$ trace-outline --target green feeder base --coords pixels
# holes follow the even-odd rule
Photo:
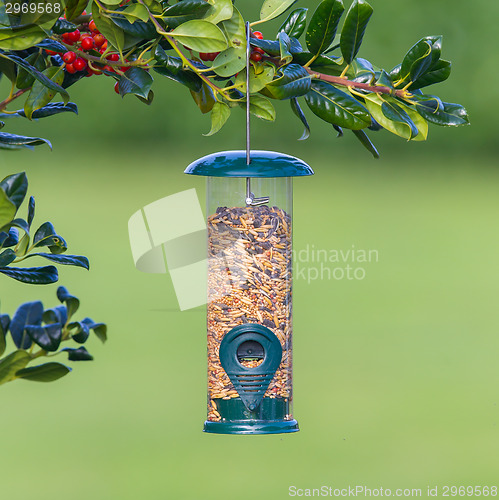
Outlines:
[[[295,420],[289,420],[287,421],[241,421],[219,422],[206,421],[204,427],[203,431],[208,433],[223,434],[274,434],[295,432],[299,431],[298,422]]]

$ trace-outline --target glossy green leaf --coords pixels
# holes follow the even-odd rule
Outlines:
[[[20,67],[25,69],[29,73],[33,75],[37,81],[41,83],[48,88],[57,92],[61,94],[65,103],[69,102],[69,95],[65,89],[53,81],[47,76],[43,73],[39,71],[22,58],[18,56],[11,54],[0,53],[0,57],[8,59],[12,61]]]
[[[87,258],[83,256],[62,254],[35,253],[30,253],[25,259],[37,256],[42,257],[55,263],[62,265],[67,265],[85,268],[85,269],[89,270],[89,262]]]
[[[306,44],[310,52],[314,55],[320,54],[327,50],[333,41],[336,33],[339,22],[344,10],[344,6],[342,0],[324,0],[319,4],[311,19],[306,34]]]
[[[36,47],[54,51],[55,52],[62,53],[66,51],[66,48],[59,42],[50,38],[46,38],[36,45]]]
[[[273,79],[275,74],[275,70],[274,66],[270,65],[264,65],[261,72],[255,75],[255,69],[252,65],[250,68],[250,93],[256,93],[261,91],[267,84],[271,83]],[[246,71],[245,69],[237,75],[235,82],[241,92],[246,93]]]
[[[57,234],[51,222],[46,222],[39,227],[35,233],[33,239],[33,246],[36,248],[46,246],[50,249],[51,253],[57,254],[64,253],[67,249],[67,245],[65,241],[61,236]]]
[[[128,3],[122,11],[124,16],[133,24],[137,19],[143,21],[141,22],[147,23],[149,19],[149,12],[147,8],[143,5],[139,3]]]
[[[347,13],[341,34],[340,42],[340,46],[345,62],[349,64],[354,60],[361,46],[367,25],[373,12],[373,7],[364,0],[354,0],[350,8]]]
[[[87,317],[83,319],[81,323],[86,324],[94,333],[99,340],[103,343],[105,343],[107,339],[107,328],[106,324],[102,323],[95,323],[92,319]]]
[[[298,0],[265,0],[261,8],[260,15],[260,21],[265,22],[275,18],[282,14],[294,4]]]
[[[165,9],[162,17],[165,18],[181,17],[191,15],[196,15],[200,18],[206,14],[210,10],[211,6],[207,1],[203,0],[183,0],[172,5]]]
[[[305,95],[310,91],[312,82],[310,75],[305,68],[297,64],[289,64],[279,73],[281,76],[266,86],[266,89],[273,98],[278,99],[287,99],[293,97],[299,97]]]
[[[399,85],[410,81],[414,82],[426,73],[431,67],[437,63],[441,52],[441,36],[434,36],[432,37],[426,37],[418,41],[408,52],[405,56],[402,62],[399,73]]]
[[[204,20],[192,20],[181,25],[169,33],[170,36],[174,37],[176,41],[193,50],[200,52],[216,52],[221,51],[227,48],[227,41],[223,33],[218,26]]]
[[[40,27],[31,25],[21,29],[0,28],[0,49],[18,51],[27,49],[38,43],[48,35]]]
[[[65,16],[68,21],[70,21],[81,15],[86,8],[87,4],[88,4],[89,0],[65,0]]]
[[[28,180],[26,175],[23,171],[22,173],[14,174],[5,177],[0,183],[0,190],[2,190],[17,209],[19,209],[24,200],[27,193],[28,185]]]
[[[365,97],[365,104],[375,120],[385,129],[407,140],[409,140],[417,135],[418,131],[416,126],[405,112],[400,107],[393,103],[389,104],[377,94],[367,94]]]
[[[203,81],[200,91],[196,92],[192,90],[190,91],[193,98],[199,108],[203,114],[205,114],[211,111],[216,101],[212,89]]]
[[[123,43],[123,47],[133,46],[141,40],[155,38],[157,35],[156,29],[152,22],[145,22],[136,20],[132,23],[122,15],[112,15],[110,18],[114,24],[124,32],[125,36],[125,40]],[[128,43],[128,36],[132,36],[133,43]]]
[[[239,48],[231,47],[221,52],[217,56],[213,62],[212,69],[218,75],[222,77],[230,77],[246,68],[246,49],[242,46]]]
[[[2,356],[5,351],[6,347],[6,335],[7,335],[10,323],[10,318],[8,314],[0,314],[0,356]]]
[[[68,324],[68,329],[71,333],[71,336],[74,341],[81,344],[85,343],[87,341],[90,334],[90,329],[88,325],[82,322],[72,322]]]
[[[279,33],[278,34],[278,39],[280,47],[280,58],[282,63],[288,64],[292,61],[293,57],[291,53],[290,44],[290,39],[288,35],[284,31]]]
[[[37,119],[46,117],[62,113],[69,112],[73,113],[78,114],[78,109],[76,104],[72,102],[65,104],[61,102],[57,102],[53,103],[50,103],[43,107],[33,112],[32,119]],[[26,117],[24,110],[18,110],[16,113],[17,115],[22,117]]]
[[[305,29],[306,25],[306,21],[308,9],[306,8],[299,8],[291,12],[287,18],[279,28],[278,32],[284,32],[288,34],[288,36],[298,38],[302,35]]]
[[[183,65],[180,58],[167,55],[163,48],[158,45],[155,50],[155,58],[157,63],[154,67],[154,70],[158,73],[189,88],[189,89],[197,92],[201,89],[202,81],[193,71],[183,69]]]
[[[118,88],[119,92],[122,97],[128,94],[133,94],[147,99],[150,90],[154,79],[151,76],[146,70],[136,67],[130,67],[120,78]]]
[[[221,28],[225,35],[225,36],[228,41],[230,46],[237,48],[241,48],[245,49],[246,45],[246,38],[245,25],[244,20],[238,10],[233,6],[233,13],[231,18],[226,20],[221,23]]]
[[[78,298],[74,296],[69,293],[66,287],[60,286],[57,290],[57,297],[60,302],[65,304],[67,309],[67,314],[68,318],[71,318],[79,308],[80,302]]]
[[[376,148],[365,132],[364,130],[352,130],[352,131],[364,147],[372,154],[375,159],[379,159],[380,157],[378,150]]]
[[[17,78],[17,69],[15,64],[11,61],[7,59],[1,58],[0,59],[0,74],[1,74],[5,75],[13,84],[16,80]]]
[[[442,126],[457,126],[469,124],[469,118],[466,110],[463,106],[459,104],[443,102],[443,107],[434,112],[430,112],[419,107],[419,113],[427,120],[431,123]]]
[[[336,58],[324,55],[320,55],[310,64],[310,69],[311,69],[317,72],[333,76],[340,76],[345,66],[342,58]],[[293,55],[293,61],[298,64],[303,65],[312,59],[313,55],[309,52],[301,52],[303,53]]]
[[[94,2],[92,5],[92,16],[97,28],[106,38],[111,45],[121,52],[123,50],[125,39],[124,31],[114,22],[110,19],[106,17],[101,13],[98,5]]]
[[[268,121],[274,121],[276,116],[275,110],[272,104],[269,100],[262,96],[257,94],[250,97],[250,113],[263,120]],[[243,102],[239,105],[245,108],[246,106],[246,102]]]
[[[17,257],[15,252],[10,248],[3,250],[0,254],[0,267],[5,267],[11,264],[16,258]]]
[[[28,353],[22,350],[18,350],[3,358],[0,362],[0,385],[5,383],[11,380],[15,377],[17,371],[21,370],[28,364],[31,359]]]
[[[57,34],[61,34],[74,31],[77,27],[76,25],[64,19],[59,18],[56,22],[52,28],[53,32]]]
[[[203,135],[208,136],[213,135],[219,131],[223,126],[226,122],[230,116],[231,111],[229,106],[224,103],[216,102],[213,107],[211,113],[211,128],[210,132]]]
[[[451,70],[451,62],[444,60],[439,60],[435,65],[431,67],[428,71],[417,79],[409,88],[410,91],[418,90],[418,89],[444,81],[450,76]]]
[[[59,363],[51,362],[36,366],[22,369],[16,372],[15,376],[21,379],[40,382],[51,382],[59,379],[71,372],[71,368]]]
[[[267,40],[262,40],[255,38],[250,38],[250,45],[261,48],[266,54],[274,56],[280,56],[281,50],[279,41]],[[303,51],[303,49],[299,41],[295,38],[289,38],[289,51],[293,56],[298,55]]]
[[[25,145],[34,146],[38,145],[47,144],[52,150],[52,146],[49,140],[41,138],[35,137],[31,137],[16,135],[0,132],[0,148],[2,145],[13,146],[20,146]]]
[[[56,91],[45,86],[42,82],[36,81],[33,85],[24,106],[24,111],[27,118],[32,119],[33,112],[47,105],[56,95]],[[65,73],[63,67],[52,66],[43,71],[43,74],[58,85],[61,85],[64,79],[64,75]]]
[[[233,14],[233,7],[232,0],[207,0],[211,5],[211,7],[204,19],[205,20],[215,25],[223,21],[231,18]]]
[[[18,307],[11,321],[10,328],[12,339],[17,348],[28,349],[32,344],[31,338],[27,335],[25,330],[27,325],[40,326],[42,321],[43,313],[43,305],[41,301],[34,301],[32,302],[28,302],[23,304]]]
[[[0,273],[1,273],[18,281],[30,284],[48,284],[57,282],[58,278],[58,274],[57,269],[53,266],[44,266],[46,267],[26,268],[13,268],[15,267],[0,268]]]
[[[367,109],[358,101],[348,94],[327,83],[319,81],[313,81],[311,90],[305,97],[307,104],[314,114],[325,121],[341,127],[357,130],[367,127],[371,122],[371,118]]]
[[[68,361],[89,361],[93,360],[93,357],[87,350],[84,346],[77,348],[65,348],[60,350],[68,353]]]
[[[290,102],[293,113],[298,117],[304,126],[304,131],[302,135],[298,140],[306,140],[310,135],[310,127],[306,118],[297,99],[298,98],[290,98]]]
[[[16,207],[8,197],[4,191],[0,189],[0,228],[7,224],[14,218],[17,211]]]
[[[409,106],[401,102],[397,102],[398,106],[404,110],[416,127],[419,133],[411,139],[416,142],[427,140],[428,132],[428,122],[418,111],[416,107]]]
[[[35,80],[34,76],[26,71],[24,68],[20,68],[17,77],[16,84],[17,88],[21,89],[25,89],[32,86]],[[42,73],[46,69],[46,65],[44,57],[42,53],[36,52],[37,53],[30,54],[25,60],[35,68]]]
[[[33,342],[46,351],[51,352],[57,351],[60,345],[62,337],[61,325],[58,323],[42,326],[28,325],[25,327],[26,332]]]

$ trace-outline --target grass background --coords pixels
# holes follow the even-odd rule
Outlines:
[[[497,68],[491,67],[493,32],[498,6],[482,0],[473,3],[373,0],[375,13],[362,55],[390,68],[415,41],[427,34],[444,33],[444,57],[454,60],[454,75],[437,90],[448,101],[463,102],[469,109],[473,126],[459,129],[431,129],[429,143],[411,144],[379,133],[374,136],[384,158],[376,163],[349,136],[337,140],[329,127],[312,118],[313,136],[303,144],[295,141],[301,131],[284,103],[279,104],[277,125],[254,122],[254,144],[257,148],[282,150],[301,157],[314,167],[316,176],[295,182],[295,250],[311,246],[328,249],[377,248],[380,262],[369,264],[364,281],[295,281],[294,308],[295,346],[295,414],[303,430],[288,436],[213,436],[200,433],[205,416],[205,318],[203,308],[179,313],[169,276],[141,274],[134,269],[128,242],[127,219],[142,206],[169,194],[194,186],[203,199],[203,180],[182,175],[183,168],[197,157],[217,150],[243,147],[242,112],[215,139],[200,136],[209,129],[209,118],[200,116],[184,91],[157,77],[155,106],[148,108],[129,97],[122,103],[107,78],[91,78],[74,87],[71,98],[80,105],[80,118],[60,115],[39,123],[9,122],[6,131],[40,135],[54,141],[54,151],[0,153],[1,175],[26,170],[37,202],[36,223],[50,220],[69,243],[69,252],[88,255],[92,271],[62,268],[60,283],[82,299],[81,312],[109,324],[109,341],[104,347],[94,338],[88,346],[96,361],[75,366],[72,374],[54,384],[43,385],[21,381],[1,386],[1,497],[11,500],[47,499],[216,499],[287,498],[290,484],[302,488],[365,486],[373,488],[422,488],[447,485],[497,485],[499,460],[498,280],[499,214],[494,88],[481,89],[482,75],[494,80]],[[22,301],[41,299],[46,306],[56,305],[55,285],[36,288],[5,279],[0,284],[2,312],[13,312]],[[250,19],[258,9],[257,3],[238,1],[238,6]],[[301,5],[314,9],[316,2],[302,0]]]

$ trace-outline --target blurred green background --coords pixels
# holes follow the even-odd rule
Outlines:
[[[423,488],[447,485],[497,485],[499,464],[498,261],[499,176],[496,133],[497,89],[486,83],[498,78],[496,27],[499,4],[489,1],[371,0],[375,11],[360,55],[390,69],[421,36],[444,34],[443,57],[453,60],[453,75],[435,90],[444,100],[466,104],[473,126],[456,129],[431,128],[429,142],[410,144],[384,133],[371,134],[383,156],[377,163],[349,135],[337,140],[333,130],[310,115],[313,136],[306,142],[296,142],[302,130],[285,103],[277,103],[277,124],[253,121],[253,146],[259,149],[280,150],[303,158],[315,168],[316,176],[295,182],[295,250],[307,247],[348,250],[353,247],[379,250],[379,262],[366,265],[367,277],[361,281],[295,281],[294,307],[295,333],[295,414],[303,430],[297,434],[277,436],[213,436],[200,432],[205,416],[205,318],[203,308],[179,313],[169,276],[141,274],[133,268],[126,223],[134,211],[159,198],[194,186],[204,200],[203,180],[182,175],[185,166],[199,156],[219,150],[244,147],[243,112],[236,113],[218,136],[206,138],[210,117],[200,115],[185,89],[157,75],[154,104],[148,108],[129,95],[122,103],[110,79],[94,77],[72,87],[71,97],[80,107],[80,116],[59,115],[37,123],[9,122],[6,131],[43,136],[53,141],[54,151],[0,153],[1,176],[25,170],[37,202],[37,223],[50,219],[69,244],[69,253],[83,253],[91,259],[91,272],[62,267],[60,283],[82,299],[81,313],[109,324],[109,341],[104,347],[94,338],[88,346],[96,361],[76,365],[72,375],[48,385],[19,381],[1,387],[1,498],[12,500],[39,499],[219,499],[288,498],[288,486],[303,488],[366,486],[373,488]],[[46,306],[56,305],[55,286],[35,287],[3,279],[0,286],[2,312],[13,313],[21,301],[42,299]],[[238,0],[237,5],[247,18],[256,18],[260,2]],[[317,1],[302,0],[298,5],[315,9]],[[275,32],[264,26],[264,34]]]

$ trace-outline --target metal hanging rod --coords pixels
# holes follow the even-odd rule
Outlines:
[[[250,35],[251,31],[249,22],[246,22],[245,26],[246,30],[246,164],[250,165],[251,161],[251,157],[250,153],[251,149],[251,138],[250,115],[250,56],[251,52],[250,39]],[[261,197],[255,197],[254,193],[251,190],[251,180],[248,176],[246,179],[246,199],[245,201],[247,206],[257,206],[265,204],[269,202],[269,196]]]

